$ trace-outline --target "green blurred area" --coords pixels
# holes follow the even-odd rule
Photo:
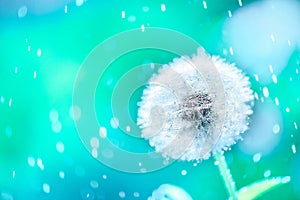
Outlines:
[[[184,33],[198,42],[211,54],[220,54],[226,46],[222,40],[222,25],[228,14],[228,9],[233,11],[239,7],[237,0],[221,1],[207,0],[208,9],[203,9],[203,1],[164,1],[166,12],[160,10],[161,1],[101,1],[89,0],[79,7],[72,3],[68,4],[68,13],[64,14],[64,6],[53,12],[42,15],[27,14],[24,18],[0,14],[0,44],[2,48],[0,59],[0,138],[0,192],[6,192],[13,195],[15,199],[89,199],[86,194],[93,194],[95,199],[119,199],[119,191],[124,191],[127,199],[133,199],[132,192],[140,192],[140,199],[146,199],[156,187],[164,183],[170,183],[184,188],[195,199],[226,199],[227,195],[218,171],[212,159],[197,164],[185,162],[177,162],[159,171],[143,174],[131,174],[120,172],[105,166],[92,157],[81,142],[70,114],[73,86],[77,73],[84,60],[95,47],[106,39],[121,32],[135,28],[146,27],[160,27],[172,29]],[[266,195],[261,199],[300,199],[300,177],[299,168],[300,160],[299,153],[293,155],[290,145],[295,144],[296,149],[300,148],[299,139],[299,130],[295,129],[294,121],[300,126],[299,115],[300,109],[299,102],[295,101],[299,96],[300,77],[295,73],[295,66],[299,65],[300,52],[298,48],[291,57],[288,65],[278,78],[278,84],[269,84],[270,98],[277,97],[281,100],[279,108],[283,116],[284,129],[280,143],[272,153],[262,158],[260,162],[254,163],[251,155],[246,155],[235,146],[225,155],[237,184],[239,188],[264,177],[265,171],[270,170],[272,176],[291,176],[291,183],[277,189]],[[150,62],[167,63],[177,56],[167,52],[144,50],[124,56],[111,65],[106,72],[96,91],[96,109],[101,109],[102,104],[108,106],[112,88],[104,88],[105,77],[117,81],[125,73],[133,67]],[[118,132],[110,139],[129,151],[152,151],[145,141],[133,140],[128,136]],[[53,133],[49,116],[51,108],[57,110],[62,127],[60,133]],[[136,116],[137,106],[143,88],[139,88],[130,101],[130,114],[134,120]],[[32,167],[28,166],[28,157],[41,158],[46,169],[41,170],[39,166]],[[97,116],[108,126],[111,115],[97,112]],[[261,86],[250,76],[253,88],[257,93],[261,94]],[[55,147],[59,140],[64,143],[64,153],[59,153]],[[47,182],[51,187],[51,194],[44,194],[42,184]],[[94,189],[90,187],[90,180],[97,180],[100,188]],[[135,16],[136,20],[132,23],[126,19],[130,16]],[[64,180],[59,177],[59,171],[65,172]],[[226,60],[234,61],[234,56],[227,55]],[[126,11],[126,18],[122,20],[121,11]],[[181,170],[187,170],[187,176],[181,176]],[[150,77],[153,71],[148,71],[144,78]],[[285,112],[286,107],[292,108],[290,113]],[[243,1],[244,6],[253,1]],[[42,56],[36,56],[39,48]],[[150,9],[145,13],[145,5]]]

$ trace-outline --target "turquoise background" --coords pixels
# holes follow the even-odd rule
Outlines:
[[[145,199],[161,184],[168,183],[182,187],[195,199],[226,199],[227,195],[223,183],[213,159],[206,160],[194,166],[194,162],[178,162],[158,171],[142,174],[133,174],[121,172],[107,167],[92,157],[81,142],[69,113],[72,102],[73,83],[83,61],[97,45],[113,35],[134,28],[140,28],[142,24],[151,27],[160,27],[172,29],[184,33],[198,42],[211,54],[221,55],[223,50],[229,46],[222,39],[222,26],[228,15],[228,8],[233,12],[240,6],[236,0],[219,1],[215,0],[207,0],[208,9],[204,9],[202,1],[103,1],[89,0],[79,7],[74,3],[43,2],[51,5],[57,3],[57,9],[45,6],[41,12],[37,12],[39,4],[29,7],[26,17],[18,18],[17,14],[20,2],[5,1],[1,4],[0,21],[0,43],[1,47],[0,64],[0,98],[3,97],[0,104],[0,199],[7,199],[8,194],[17,199],[120,199],[119,192],[123,191],[126,195],[125,199]],[[300,161],[299,152],[293,153],[291,147],[292,143],[299,150],[299,129],[295,129],[294,122],[300,126],[300,104],[295,99],[299,98],[300,76],[294,72],[300,65],[300,52],[298,47],[291,56],[288,65],[278,77],[278,84],[269,84],[270,104],[274,104],[274,96],[281,100],[279,107],[283,120],[282,136],[279,143],[271,153],[262,157],[259,162],[254,163],[251,155],[242,152],[238,145],[233,146],[231,151],[226,152],[225,156],[238,188],[242,187],[263,178],[265,170],[271,170],[271,176],[291,176],[291,182],[265,195],[260,199],[300,199],[300,176],[299,169]],[[141,63],[148,62],[151,56],[163,63],[169,63],[175,55],[157,51],[149,52],[145,50],[136,54]],[[130,67],[137,60],[133,57],[111,66],[107,73],[113,80],[120,76],[118,67],[125,64]],[[60,133],[53,133],[49,116],[50,109],[57,110],[62,127]],[[28,165],[28,157],[41,158],[44,166],[44,171],[37,166],[32,167]],[[132,98],[131,109],[132,117],[137,116],[135,103],[139,101],[142,88]],[[254,90],[262,97],[261,86],[247,70]],[[55,149],[58,140],[64,143],[64,152],[60,153]],[[46,194],[43,190],[44,182],[50,185],[50,193]],[[99,183],[99,188],[92,188],[90,184],[91,179]],[[235,62],[235,55],[223,55],[227,60]],[[147,142],[141,142],[138,148],[148,150]],[[160,8],[161,3],[166,4],[167,12],[162,12]],[[136,21],[131,22],[126,19],[131,15],[136,17]],[[106,91],[99,88],[96,94],[105,95]],[[59,171],[65,172],[64,180],[59,177]],[[126,11],[126,18],[122,20],[121,15],[122,10]],[[64,5],[68,4],[68,13],[64,13]],[[243,1],[243,7],[254,1]],[[186,170],[188,175],[181,175],[181,170]],[[134,191],[140,194],[139,198],[133,196]],[[124,140],[119,131],[120,138],[112,138],[116,140]],[[36,56],[39,48],[42,52],[41,56]],[[149,8],[148,12],[142,11],[145,6]],[[286,107],[290,108],[292,112],[285,112]],[[123,148],[133,149],[131,145]],[[28,52],[28,44],[32,48]],[[36,71],[36,79],[32,77]],[[11,106],[8,105],[11,97]],[[293,81],[288,80],[291,76]]]

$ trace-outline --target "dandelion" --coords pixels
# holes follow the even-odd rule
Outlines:
[[[178,159],[190,161],[207,159],[212,155],[227,150],[241,138],[241,134],[248,130],[249,116],[253,113],[252,109],[254,97],[253,92],[250,88],[249,78],[240,70],[232,64],[225,63],[225,60],[215,56],[210,56],[205,53],[203,49],[198,49],[197,54],[190,57],[184,56],[180,58],[174,59],[172,63],[162,66],[158,73],[152,76],[147,87],[143,93],[142,100],[139,104],[138,117],[137,122],[142,131],[142,137],[149,140],[150,145],[154,147],[156,151],[161,153],[166,158]],[[216,83],[213,77],[208,80],[206,76],[212,76],[214,75],[220,79],[223,88],[216,92],[210,90]],[[222,101],[217,101],[216,96],[221,94],[215,94],[224,92]],[[214,69],[218,70],[216,74],[208,73]],[[221,129],[216,128],[221,122]]]
[[[162,66],[158,73],[152,76],[147,87],[143,92],[142,100],[139,104],[138,116],[137,123],[140,127],[142,131],[142,137],[149,140],[150,145],[154,147],[156,151],[161,153],[166,158],[178,159],[190,161],[208,159],[210,155],[214,155],[221,174],[228,192],[233,200],[238,199],[234,181],[223,155],[223,151],[227,150],[241,138],[241,134],[248,130],[249,116],[253,113],[252,108],[254,99],[253,92],[250,88],[249,78],[242,73],[243,72],[232,64],[226,63],[225,60],[215,56],[210,56],[205,53],[204,49],[199,48],[197,54],[191,57],[183,56],[180,58],[174,59],[172,63]]]

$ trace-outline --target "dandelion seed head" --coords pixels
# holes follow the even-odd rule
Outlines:
[[[154,146],[156,151],[161,153],[164,157],[189,161],[196,160],[208,159],[212,154],[226,150],[238,140],[241,139],[240,134],[245,132],[248,128],[249,115],[253,113],[252,109],[254,97],[253,92],[250,88],[249,78],[240,70],[232,64],[226,63],[225,60],[215,56],[210,56],[205,53],[203,49],[199,49],[197,54],[192,57],[183,56],[175,59],[167,65],[163,65],[158,74],[154,74],[149,81],[147,87],[143,92],[139,106],[137,123],[140,127],[142,131],[142,137],[149,140],[150,146]],[[206,79],[206,77],[215,75],[208,72],[206,75],[207,70],[213,71],[206,66],[215,67],[224,89],[224,101],[221,102],[217,101],[216,94],[210,90],[210,86],[215,84],[214,79]],[[222,121],[221,131],[217,131],[216,126]],[[195,67],[195,65],[199,66],[205,73]]]

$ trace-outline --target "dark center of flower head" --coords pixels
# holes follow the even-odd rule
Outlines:
[[[208,94],[199,92],[188,96],[183,100],[180,111],[182,119],[197,123],[196,124],[198,129],[206,128],[211,124],[212,120],[212,102],[211,98]]]

